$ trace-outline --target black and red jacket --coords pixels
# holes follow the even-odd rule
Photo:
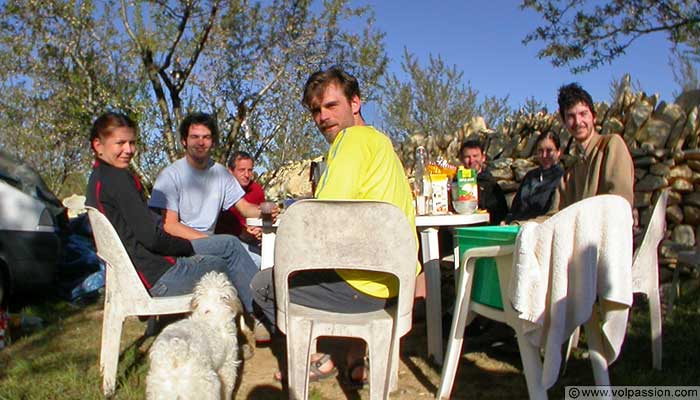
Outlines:
[[[163,230],[158,215],[148,208],[139,180],[126,169],[115,168],[101,160],[96,160],[88,182],[86,204],[100,210],[108,219],[116,230],[142,281],[147,288],[151,287],[169,267],[175,263],[175,257],[194,255],[191,241],[169,235]]]

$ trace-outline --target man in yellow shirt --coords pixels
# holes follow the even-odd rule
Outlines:
[[[411,224],[415,228],[415,215],[411,190],[402,165],[396,154],[388,137],[365,123],[361,113],[360,89],[357,79],[336,66],[310,75],[306,83],[302,103],[310,112],[317,127],[331,146],[326,160],[327,167],[316,188],[315,197],[319,199],[348,199],[377,200],[392,203],[402,210]],[[289,292],[290,302],[333,312],[354,313],[378,310],[390,305],[398,292],[397,283],[386,274],[344,270],[326,270],[299,274],[291,278]],[[275,313],[271,270],[263,270],[254,277],[252,284],[255,301],[270,323],[274,324]],[[353,341],[348,350],[346,370],[349,384],[360,385],[366,382],[367,373],[363,361],[365,350],[363,343]],[[336,367],[328,355],[319,353],[312,356],[310,382],[336,375]]]

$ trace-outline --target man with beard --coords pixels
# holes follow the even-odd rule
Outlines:
[[[210,245],[207,250],[207,255],[227,256],[226,250],[234,246],[237,253],[242,253],[235,272],[233,283],[240,294],[250,292],[250,283],[258,268],[237,237],[229,235],[213,235],[220,211],[235,207],[244,217],[260,217],[260,209],[258,205],[251,204],[243,198],[245,193],[238,182],[223,165],[215,162],[211,159],[211,153],[218,140],[218,127],[213,115],[202,113],[192,113],[185,117],[179,129],[181,143],[185,150],[185,156],[163,169],[156,179],[149,204],[151,208],[160,210],[163,218],[163,229],[170,235],[190,240],[209,238]],[[264,327],[256,321],[255,325],[256,341],[269,341],[269,334]],[[250,312],[252,308],[252,303],[245,309]],[[273,217],[279,211],[275,210]]]

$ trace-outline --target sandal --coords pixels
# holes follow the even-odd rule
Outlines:
[[[343,383],[347,388],[355,390],[360,390],[366,388],[369,382],[368,380],[370,372],[369,360],[365,357],[357,360],[350,365],[345,371],[345,378]],[[359,368],[363,368],[364,370],[363,378],[359,379],[353,378],[354,372]]]
[[[309,367],[309,376],[308,380],[310,384],[311,383],[320,381],[337,376],[338,372],[337,368],[334,366],[330,371],[326,372],[321,371],[320,368],[329,361],[331,360],[331,356],[328,354],[323,354],[319,359],[315,361],[311,361]],[[285,379],[281,371],[278,371],[274,376],[275,380],[280,381]]]

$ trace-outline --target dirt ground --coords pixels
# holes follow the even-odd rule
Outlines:
[[[451,399],[527,399],[527,389],[517,345],[502,347],[494,347],[487,341],[478,344],[479,339],[473,340],[466,339],[452,392]],[[424,399],[435,398],[440,382],[441,368],[427,358],[427,337],[423,306],[414,307],[414,320],[412,329],[401,341],[398,390],[390,395],[392,399]],[[280,382],[274,381],[273,374],[286,362],[285,341],[281,338],[276,340],[269,346],[258,348],[254,357],[245,362],[235,398],[240,399],[287,399],[287,392]],[[351,390],[343,387],[342,368],[338,377],[310,384],[308,396],[312,399],[369,399],[369,389]],[[567,372],[549,392],[550,398],[564,398],[564,385],[593,384],[588,360],[572,359]],[[441,276],[443,305],[450,304],[454,301],[454,280],[450,272]],[[340,345],[332,342],[331,347]],[[447,344],[445,339],[443,349]]]
[[[493,350],[488,345],[464,353],[455,383],[452,399],[467,398],[475,399],[494,398],[527,398],[527,391],[524,377],[520,372],[521,365],[517,353]],[[402,341],[399,371],[399,389],[391,395],[391,399],[417,399],[434,398],[438,388],[440,379],[440,369],[427,359],[426,327],[423,321],[416,321],[412,330]],[[276,340],[269,346],[257,348],[253,358],[245,362],[242,368],[242,377],[236,393],[237,399],[277,399],[287,398],[287,393],[279,382],[273,380],[273,374],[285,361],[284,340]],[[330,378],[320,382],[309,384],[310,398],[321,399],[369,399],[369,389],[349,390],[341,384],[341,374],[336,378]]]

